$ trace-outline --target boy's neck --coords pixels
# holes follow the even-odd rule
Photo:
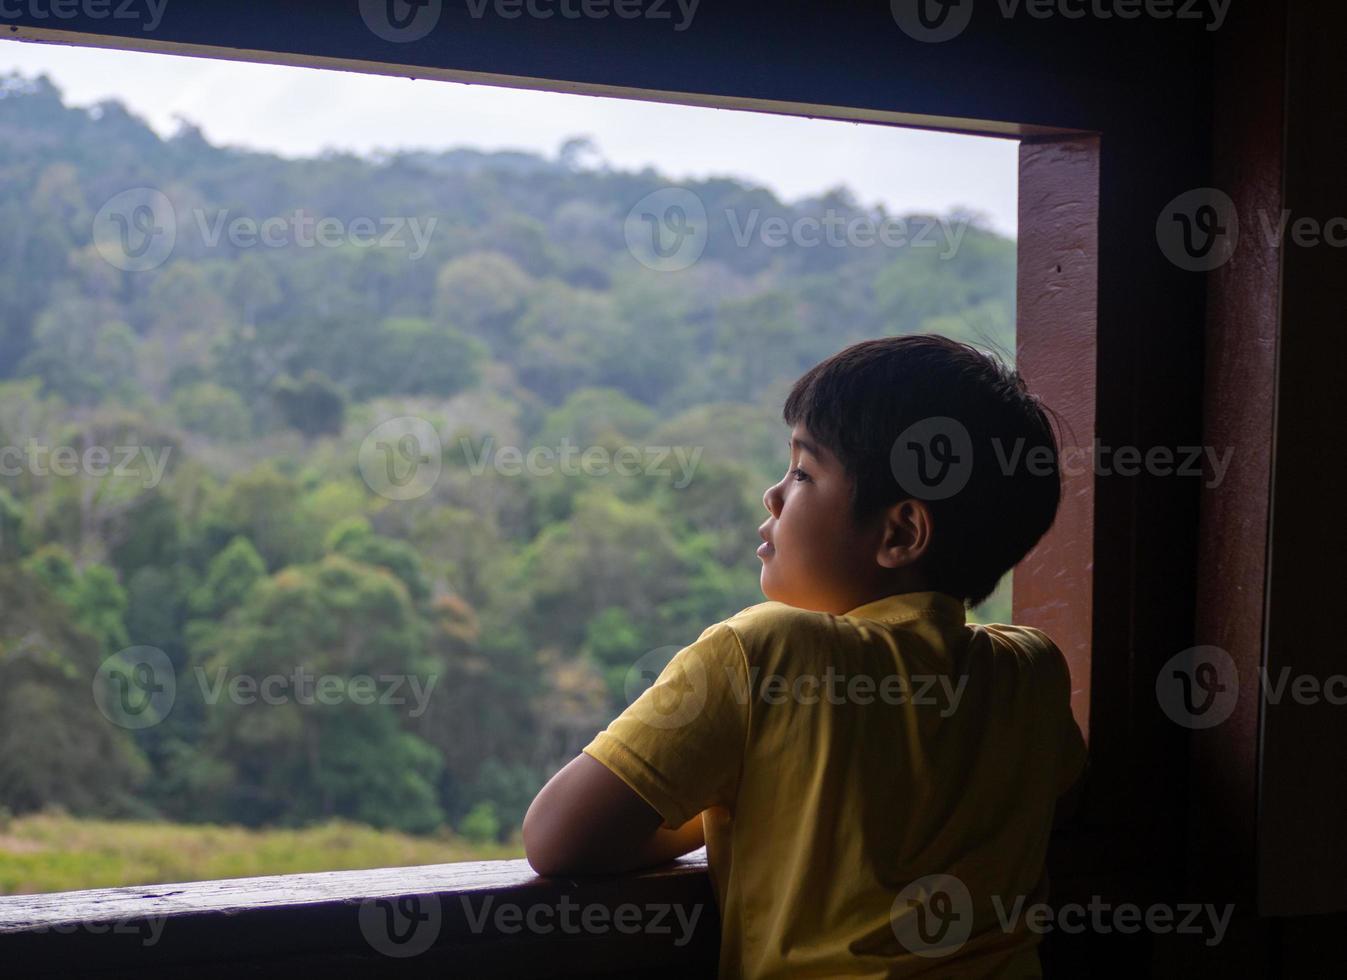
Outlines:
[[[828,612],[837,615],[843,615],[854,609],[891,596],[931,591],[930,584],[917,575],[909,573],[890,577],[864,586],[838,593],[812,607],[814,611]]]

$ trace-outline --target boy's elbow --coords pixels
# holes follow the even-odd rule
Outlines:
[[[539,804],[539,799],[535,798],[525,816],[522,826],[522,835],[526,861],[539,876],[556,876],[564,874],[568,869],[569,863],[564,839],[558,831],[556,816],[547,814]]]
[[[525,848],[525,858],[536,875],[543,877],[557,877],[563,874],[563,865],[551,854],[536,847],[531,847],[526,843]]]
[[[545,876],[611,874],[640,865],[650,840],[656,835],[661,818],[645,801],[600,763],[582,754],[557,773],[538,793],[524,817],[522,833],[526,859],[537,873]]]
[[[522,837],[526,859],[536,874],[547,876],[556,874],[557,869],[554,857],[544,835],[539,827],[540,819],[535,815],[536,800],[526,813],[522,826]]]

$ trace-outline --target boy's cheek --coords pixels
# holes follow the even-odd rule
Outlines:
[[[801,593],[805,591],[808,584],[798,570],[792,568],[792,564],[788,557],[784,561],[780,550],[763,563],[760,579],[760,584],[765,597],[770,600],[794,604],[798,602]]]
[[[780,556],[774,556],[767,559],[763,564],[760,576],[760,586],[764,595],[768,600],[777,601],[784,601],[780,570],[777,564]]]

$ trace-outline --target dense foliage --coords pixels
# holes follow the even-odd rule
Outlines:
[[[340,818],[419,833],[448,824],[479,840],[509,837],[542,778],[582,746],[624,703],[627,672],[647,651],[689,643],[706,626],[760,599],[755,553],[763,489],[785,465],[781,396],[803,369],[857,338],[926,330],[1013,349],[1014,243],[973,225],[950,256],[938,248],[739,244],[730,224],[825,215],[881,220],[843,190],[791,204],[739,179],[690,182],[710,215],[706,253],[682,271],[657,272],[633,259],[623,222],[635,203],[669,183],[660,173],[612,171],[570,143],[555,157],[467,150],[291,159],[212,146],[191,126],[164,140],[117,103],[72,109],[48,80],[0,77],[0,445],[9,449],[0,478],[0,805],[19,813],[60,805],[75,814],[289,826]],[[436,219],[424,247],[252,245],[202,233],[218,218],[290,216]],[[91,230],[105,201],[136,187],[155,187],[173,201],[180,226],[171,257],[146,272],[118,269],[95,244]],[[379,492],[361,468],[361,447],[380,424],[403,416],[427,420],[442,447],[439,479],[410,500]],[[674,458],[634,475],[513,474],[504,450],[562,446],[681,450],[696,464],[688,480]],[[114,725],[98,707],[140,682],[144,649],[163,651],[176,694],[150,725]],[[304,678],[374,678],[379,699],[304,697]],[[107,449],[111,466],[60,466],[92,449]],[[274,678],[270,702],[248,685]]]

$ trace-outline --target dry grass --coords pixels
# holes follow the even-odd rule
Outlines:
[[[357,869],[517,857],[523,855],[519,845],[475,845],[455,836],[415,837],[337,821],[304,829],[254,830],[232,826],[86,820],[55,813],[12,818],[0,827],[0,894],[17,894],[316,871]]]

